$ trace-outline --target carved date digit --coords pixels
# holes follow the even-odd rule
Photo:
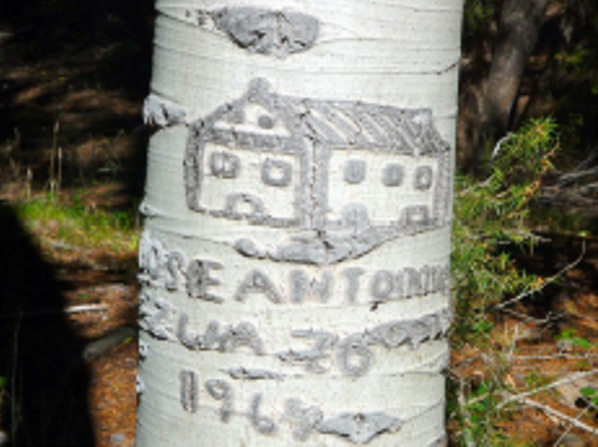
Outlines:
[[[293,337],[310,339],[314,341],[313,347],[307,350],[299,351],[292,350],[279,354],[279,358],[284,361],[288,361],[296,363],[305,363],[305,370],[319,374],[327,372],[331,367],[327,364],[322,364],[323,361],[329,360],[331,356],[330,352],[335,348],[338,339],[337,336],[326,331],[302,330],[297,330],[292,332]]]
[[[305,407],[299,399],[291,398],[286,401],[285,408],[285,417],[291,420],[295,426],[293,433],[293,438],[298,441],[306,441],[315,428],[323,419],[323,414],[321,409],[315,406]]]
[[[191,413],[196,413],[199,405],[198,390],[198,376],[196,372],[189,370],[182,370],[179,375],[180,381],[180,396],[181,404],[184,410]]]
[[[259,410],[262,398],[262,395],[259,393],[255,393],[251,401],[250,411],[248,415],[251,422],[254,428],[260,433],[266,435],[271,435],[275,433],[277,429],[276,425],[272,419],[264,416],[260,415]]]
[[[220,411],[220,415],[221,421],[225,422],[225,423],[229,421],[233,411],[233,404],[234,394],[230,385],[225,381],[217,379],[207,380],[205,384],[206,389],[212,398],[223,401]]]
[[[353,377],[358,377],[364,375],[370,370],[374,356],[372,351],[365,342],[362,334],[355,334],[346,338],[340,342],[337,352],[337,361],[342,372],[347,375]]]

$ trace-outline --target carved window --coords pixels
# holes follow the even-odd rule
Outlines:
[[[240,159],[236,155],[223,152],[215,152],[210,155],[209,162],[210,170],[213,175],[218,178],[222,178],[231,179],[239,177],[240,167]]]
[[[261,174],[261,179],[266,185],[278,187],[286,187],[291,183],[292,175],[292,165],[286,161],[267,158],[262,165]]]
[[[275,123],[272,117],[268,115],[260,115],[258,119],[258,126],[263,129],[268,130],[272,129],[274,127]]]
[[[385,186],[390,187],[397,187],[401,185],[403,181],[404,175],[404,169],[400,164],[392,163],[387,165],[384,169],[382,173],[382,182]]]
[[[431,166],[419,166],[416,170],[415,174],[415,178],[414,185],[417,190],[428,190],[432,186],[433,180],[433,172]]]
[[[352,184],[358,184],[362,182],[365,178],[366,170],[366,164],[364,160],[351,159],[346,162],[344,168],[344,179],[347,183]]]

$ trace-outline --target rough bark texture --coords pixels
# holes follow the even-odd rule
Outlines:
[[[138,446],[288,447],[308,445],[435,446],[444,443],[444,371],[449,357],[445,335],[451,320],[449,276],[450,228],[461,0],[368,2],[331,0],[234,2],[158,0],[152,90],[144,111],[147,122],[160,126],[150,142],[146,195],[142,208],[147,218],[140,248],[141,309]]]
[[[513,107],[523,73],[536,44],[548,0],[506,0],[502,8],[499,29],[499,35],[497,36],[493,59],[489,74],[485,102],[485,111],[486,127],[491,135],[503,133],[507,130]]]

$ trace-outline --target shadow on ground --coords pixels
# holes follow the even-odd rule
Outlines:
[[[6,381],[3,392],[2,425],[12,439],[14,445],[29,446],[93,446],[94,442],[87,402],[89,375],[87,368],[82,359],[83,340],[74,335],[65,318],[62,294],[67,286],[55,278],[52,268],[42,259],[39,251],[19,222],[12,208],[0,201],[0,245],[2,252],[0,259],[0,374]]]
[[[141,0],[4,0],[0,4],[0,165],[6,165],[0,172],[0,180],[23,180],[30,171],[33,186],[44,187],[52,174],[48,172],[49,160],[60,147],[64,153],[61,164],[62,186],[86,184],[93,180],[124,181],[132,194],[140,194],[145,171],[144,154],[148,138],[141,126],[141,105],[149,87],[153,26],[153,2]]]

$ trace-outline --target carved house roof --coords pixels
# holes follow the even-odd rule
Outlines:
[[[280,95],[271,91],[267,82],[261,79],[252,80],[247,94],[237,100],[219,108],[201,123],[207,138],[223,138],[227,128],[234,132],[242,146],[258,143],[268,146],[284,145],[290,140],[300,140],[306,137],[319,144],[340,149],[350,147],[396,153],[417,155],[432,155],[449,151],[449,146],[439,135],[432,123],[432,112],[428,109],[400,109],[395,107],[378,105],[356,101],[334,101],[309,99]],[[239,129],[245,108],[251,105],[259,105],[269,112],[269,116],[264,114],[262,123],[257,123],[253,130],[245,131]],[[277,120],[281,121],[288,133],[277,133],[274,128],[268,128]],[[209,132],[212,128],[220,131]]]

